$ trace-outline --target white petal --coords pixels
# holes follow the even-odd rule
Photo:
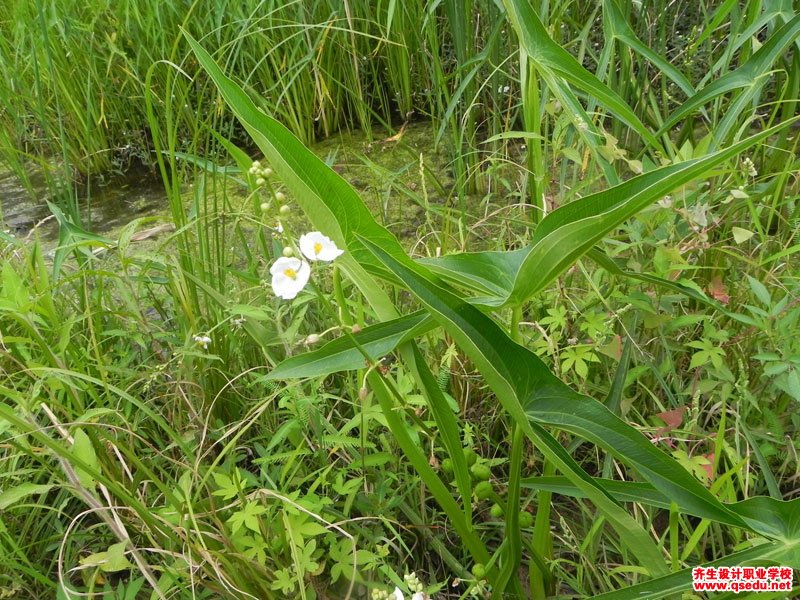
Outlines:
[[[404,600],[404,596],[402,592],[399,588],[400,587],[396,587],[393,593],[394,599],[395,600]]]
[[[289,300],[295,298],[300,291],[304,288],[310,277],[310,266],[307,262],[294,258],[290,258],[282,257],[277,260],[270,270],[273,275],[272,282],[272,289],[277,296],[283,299]],[[288,269],[295,270],[295,277],[290,277],[284,272]]]
[[[282,273],[287,269],[292,269],[296,271],[300,271],[302,261],[295,257],[279,257],[273,264],[270,269],[270,273],[274,275]]]
[[[300,238],[298,244],[302,253],[310,260],[314,261],[318,260],[327,261],[332,261],[343,253],[330,238],[317,231],[304,234]]]
[[[412,595],[411,600],[426,600],[424,593],[420,592],[417,592]]]

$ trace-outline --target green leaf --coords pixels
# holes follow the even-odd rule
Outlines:
[[[726,93],[736,90],[749,88],[756,91],[770,80],[764,76],[776,60],[783,55],[787,47],[795,41],[800,33],[800,13],[770,35],[766,43],[757,51],[741,66],[736,70],[728,72],[712,83],[703,88],[684,102],[665,122],[657,135],[661,135],[673,126],[683,120],[691,113],[712,100]],[[738,111],[730,111],[733,118],[738,117]],[[715,135],[719,135],[719,131],[715,131]],[[723,139],[723,135],[716,139]]]
[[[562,79],[577,87],[593,97],[655,147],[659,146],[657,140],[639,119],[622,98],[583,67],[578,61],[551,38],[532,6],[530,0],[503,0],[508,16],[519,38],[520,42],[538,71],[553,89],[551,82]]]
[[[100,466],[93,446],[90,437],[81,429],[76,429],[73,435],[74,442],[71,450],[71,454],[84,464],[97,471],[100,471]],[[88,489],[93,489],[95,484],[94,478],[81,466],[77,464],[73,466],[82,486]]]
[[[747,276],[748,281],[751,290],[756,297],[763,305],[769,307],[772,303],[771,296],[765,285],[756,279],[748,275]]]
[[[695,92],[694,88],[687,78],[667,61],[652,50],[638,38],[619,8],[616,0],[604,0],[603,4],[605,31],[610,32],[611,36],[619,40],[636,52],[642,55],[661,71],[664,75],[676,83],[687,96],[692,96]]]
[[[352,186],[303,145],[288,129],[275,119],[262,112],[239,85],[225,75],[211,56],[191,35],[184,31],[183,33],[201,65],[212,79],[225,101],[264,154],[266,161],[292,193],[293,200],[301,207],[313,225],[334,241],[346,253],[337,259],[337,264],[366,297],[381,319],[387,320],[397,316],[394,305],[367,272],[392,277],[357,239],[356,234],[367,236],[393,254],[402,254],[403,250],[396,238],[385,228],[377,223]]]
[[[354,344],[349,336],[343,336],[327,343],[319,349],[289,358],[280,363],[267,375],[267,379],[278,380],[293,378],[317,377],[340,371],[362,369],[365,365],[365,357],[358,345],[373,361],[393,351],[398,345],[422,335],[436,326],[435,321],[424,311],[419,311],[412,314],[367,327],[353,335],[358,346]]]
[[[267,509],[256,502],[249,501],[239,510],[232,514],[228,521],[231,525],[231,532],[234,534],[243,527],[256,533],[260,533],[260,515],[264,514]]]
[[[653,579],[620,590],[593,596],[598,600],[654,600],[672,596],[683,591],[692,591],[692,572],[694,566],[665,576]],[[794,565],[797,569],[798,543],[785,544],[778,542],[762,544],[746,550],[727,555],[723,558],[697,566],[752,566],[758,564],[773,564]]]
[[[474,301],[489,306],[512,305],[522,303],[550,283],[617,226],[674,189],[704,175],[721,163],[800,119],[796,117],[777,126],[758,133],[734,145],[701,158],[669,165],[635,177],[607,190],[590,195],[560,207],[548,215],[535,230],[531,243],[528,247],[516,251],[467,253],[422,261],[442,278],[460,285],[469,285],[473,290],[490,296],[478,298]]]
[[[46,494],[55,486],[51,484],[22,483],[18,485],[5,490],[0,495],[0,510],[6,510],[15,504],[30,496],[37,495]]]
[[[102,572],[116,572],[129,569],[135,566],[125,557],[126,542],[120,542],[109,547],[107,551],[92,554],[79,560],[81,565],[92,567],[99,567]]]
[[[458,421],[446,398],[429,369],[418,347],[414,345],[413,350],[415,356],[418,375],[437,425],[442,442],[453,465],[453,470],[457,487],[461,496],[464,500],[464,507],[467,523],[471,526],[471,502],[472,488],[470,472],[464,452]]]
[[[364,238],[363,241],[372,252],[403,281],[407,289],[414,293],[480,370],[508,414],[547,457],[551,461],[577,485],[581,487],[638,554],[648,569],[654,574],[663,572],[665,568],[660,552],[648,535],[624,510],[577,465],[557,440],[526,412],[523,403],[549,399],[571,411],[575,402],[583,398],[598,405],[606,413],[611,414],[605,407],[574,392],[551,373],[536,355],[513,342],[494,321],[479,310],[436,284],[434,278],[407,257],[401,262]],[[643,445],[658,452],[641,434],[632,430],[640,438]],[[673,461],[674,468],[692,478]]]
[[[427,458],[420,447],[410,435],[390,389],[378,372],[373,369],[368,376],[369,384],[379,402],[386,421],[396,441],[433,496],[448,516],[449,520],[476,562],[487,563],[491,556],[467,519],[464,513],[446,486],[429,465]],[[468,497],[463,501],[470,502]]]

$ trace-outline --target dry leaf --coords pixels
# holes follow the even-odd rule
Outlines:
[[[664,421],[667,426],[666,431],[677,428],[682,424],[683,416],[687,409],[686,405],[678,408],[656,414],[656,416]]]
[[[712,298],[723,304],[728,305],[730,298],[726,291],[725,287],[720,276],[715,276],[708,285],[708,291]]]

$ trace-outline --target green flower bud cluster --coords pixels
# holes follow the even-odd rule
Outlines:
[[[424,591],[424,586],[419,579],[415,572],[414,572],[404,574],[404,580],[409,590],[413,593],[420,593]]]
[[[256,160],[257,161],[253,161],[252,165],[249,170],[249,174],[256,177],[256,185],[261,186],[266,183],[266,179],[273,174],[273,170],[268,167],[262,166],[261,162]]]
[[[498,520],[503,518],[506,513],[506,507],[495,489],[492,479],[492,470],[488,463],[484,460],[471,448],[465,448],[463,452],[473,483],[473,495],[479,501],[488,501],[493,503],[488,512],[492,519]],[[519,528],[530,528],[533,524],[533,515],[525,510],[520,510],[518,518]],[[454,471],[454,464],[451,458],[445,458],[441,463],[442,472],[452,475]],[[455,485],[455,480],[450,484]],[[479,568],[483,565],[475,565]],[[476,575],[477,580],[481,578]]]

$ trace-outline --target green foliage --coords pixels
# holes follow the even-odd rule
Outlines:
[[[800,389],[797,150],[798,18],[788,3],[728,2],[435,2],[191,3],[183,13],[173,7],[89,1],[11,4],[14,20],[0,21],[0,60],[11,67],[0,87],[0,149],[11,169],[24,176],[28,159],[40,161],[53,191],[78,172],[106,171],[136,157],[159,166],[175,231],[143,248],[133,243],[142,220],[102,237],[80,222],[81,185],[62,187],[49,206],[60,232],[56,249],[0,233],[0,596],[151,598],[387,598],[394,587],[431,596],[657,598],[688,592],[696,565],[785,564],[798,568],[797,436]],[[297,233],[317,228],[346,252],[329,266],[315,260],[310,283],[291,301],[279,301],[270,290],[269,269],[279,257],[298,256]],[[323,158],[306,146],[318,136],[388,125],[388,138]],[[423,136],[446,147],[446,169],[428,159],[434,151],[409,140],[411,110],[433,121]],[[405,163],[386,167],[380,158],[395,151]],[[356,167],[379,181],[359,184]]]

